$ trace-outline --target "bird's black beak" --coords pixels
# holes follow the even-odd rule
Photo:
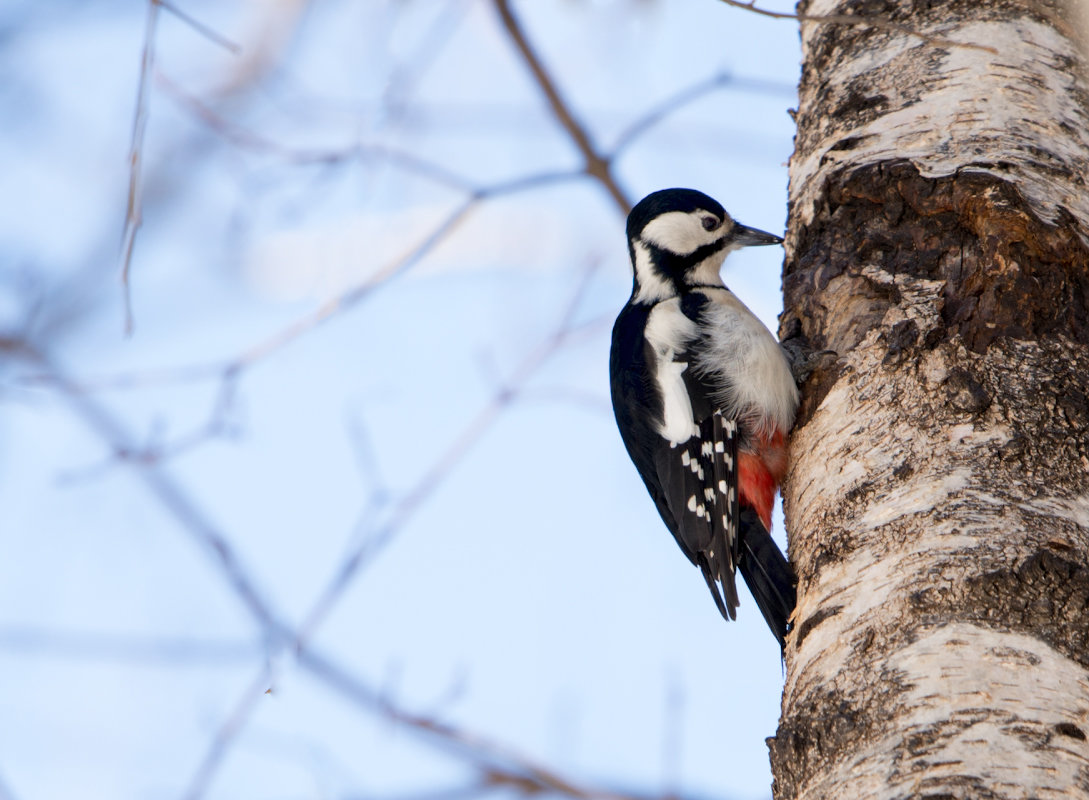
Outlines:
[[[734,229],[731,237],[736,247],[770,245],[783,243],[783,239],[779,236],[760,230],[735,223]]]

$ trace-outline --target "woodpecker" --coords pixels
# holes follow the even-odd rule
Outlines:
[[[633,208],[627,220],[628,248],[634,274],[632,295],[614,323],[609,372],[613,409],[623,441],[662,518],[686,556],[700,568],[722,617],[734,620],[739,603],[734,572],[739,569],[772,632],[782,648],[796,600],[794,571],[770,536],[772,504],[787,465],[786,436],[793,423],[799,397],[787,359],[774,336],[724,284],[719,273],[727,254],[744,246],[781,244],[781,237],[736,223],[713,198],[692,189],[666,189],[648,195]]]

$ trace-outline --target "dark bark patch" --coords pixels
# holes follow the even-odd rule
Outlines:
[[[868,496],[871,493],[874,486],[874,481],[867,480],[858,483],[853,486],[844,493],[843,499],[845,503],[851,503]]]
[[[888,350],[881,363],[886,366],[894,366],[899,364],[903,358],[914,346],[919,338],[919,331],[917,323],[913,320],[907,319],[894,324],[890,330],[886,338]]]
[[[979,414],[986,410],[991,403],[991,397],[978,380],[965,369],[957,368],[950,372],[945,382],[945,387],[947,392],[950,405],[957,410],[972,414]]]
[[[940,332],[923,343],[930,347],[958,336],[974,352],[985,352],[996,340],[1065,337],[1089,345],[1089,249],[1082,243],[1075,221],[1067,216],[1054,225],[1041,220],[1012,184],[992,174],[966,168],[957,174],[934,179],[923,177],[912,163],[888,162],[841,172],[828,179],[813,222],[791,231],[793,259],[787,264],[784,285],[786,316],[800,319],[802,332],[816,349],[830,348],[844,355],[880,323],[889,307],[900,301],[895,292],[880,289],[860,274],[857,264],[874,264],[887,272],[945,282]]]
[[[1055,725],[1053,730],[1060,735],[1072,738],[1081,741],[1087,741],[1087,734],[1080,727],[1068,722],[1063,722]]]
[[[849,136],[832,145],[828,150],[835,151],[848,151],[856,148],[871,137]]]
[[[803,621],[798,625],[797,632],[794,644],[795,648],[799,647],[804,640],[808,635],[814,629],[822,622],[840,613],[842,609],[842,606],[823,607]]]
[[[782,719],[775,735],[766,740],[776,771],[773,793],[776,798],[791,798],[797,796],[799,788],[806,786],[813,775],[825,773],[830,765],[839,763],[843,753],[857,750],[867,739],[880,737],[888,724],[888,708],[905,691],[897,672],[882,669],[875,671],[864,697],[856,693],[847,693],[834,688],[817,689],[793,704],[791,712]]]
[[[934,587],[914,592],[910,599],[914,610],[924,621],[937,622],[963,621],[1000,630],[1025,634],[1041,640],[1084,667],[1089,667],[1089,567],[1063,557],[1049,549],[1042,550],[1015,566],[986,572],[957,585],[936,581]]]

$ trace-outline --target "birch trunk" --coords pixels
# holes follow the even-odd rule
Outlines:
[[[802,23],[804,61],[791,180],[782,336],[830,352],[806,383],[784,497],[791,553],[800,581],[795,630],[788,643],[782,720],[771,746],[776,798],[1089,798],[1089,191],[1089,84],[1072,11],[1040,0],[802,0],[801,13],[874,16],[932,37],[928,42],[896,29]],[[933,38],[991,46],[996,52],[944,45]]]

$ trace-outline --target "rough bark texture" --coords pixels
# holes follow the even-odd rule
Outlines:
[[[771,746],[776,798],[1089,798],[1089,190],[1089,93],[1076,31],[1057,4],[1024,0],[814,0],[801,6],[803,13],[876,15],[932,36],[992,46],[998,53],[933,44],[889,29],[803,24],[804,63],[795,154],[791,164],[791,213],[781,336],[828,352],[806,384],[784,497],[792,555],[801,581],[795,631],[788,643],[782,721]]]

